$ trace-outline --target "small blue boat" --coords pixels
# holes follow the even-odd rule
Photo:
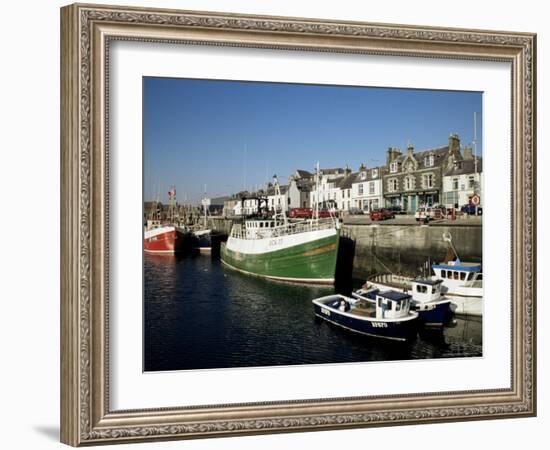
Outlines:
[[[451,304],[451,300],[441,295],[441,280],[417,278],[418,279],[411,280],[409,285],[403,289],[404,293],[411,295],[411,310],[418,312],[421,323],[428,326],[442,326],[448,321],[452,314]],[[351,293],[355,298],[360,299],[374,303],[376,297],[383,286],[377,283],[367,282],[363,288]]]
[[[414,338],[417,333],[417,325],[418,313],[410,311],[411,295],[394,291],[376,293],[375,302],[345,296],[340,294],[330,295],[313,300],[315,316],[348,330],[365,335],[399,341],[404,341]]]

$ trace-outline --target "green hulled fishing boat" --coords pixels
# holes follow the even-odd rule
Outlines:
[[[270,219],[255,219],[245,220],[243,224],[235,224],[226,243],[221,246],[221,259],[224,264],[241,272],[267,278],[292,282],[330,284],[334,282],[340,231],[340,223],[335,217],[319,219],[317,212],[312,219],[290,223],[283,211]]]

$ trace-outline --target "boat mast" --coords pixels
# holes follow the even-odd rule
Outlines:
[[[176,188],[173,184],[168,192],[169,200],[169,210],[168,214],[170,223],[174,225],[176,218]]]
[[[279,201],[281,197],[281,192],[280,187],[276,173],[273,177],[273,181],[275,198]],[[275,224],[277,227],[277,216],[281,215],[283,218],[283,224],[287,226],[287,218],[281,204],[281,211],[277,213],[277,205],[275,205],[275,213],[274,217],[276,222]]]
[[[316,165],[315,178],[315,187],[316,185],[315,199],[316,199],[314,207],[314,217],[317,222],[318,222],[319,216],[319,168],[319,163],[318,161]]]
[[[204,184],[204,196],[203,200],[204,218],[204,229],[208,228],[207,227],[207,207],[206,202],[207,204],[206,184]]]

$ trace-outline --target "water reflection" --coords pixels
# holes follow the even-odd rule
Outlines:
[[[317,287],[274,282],[241,274],[223,267],[219,259],[197,254],[181,257],[144,255],[144,323],[145,367],[146,371],[310,364],[453,357],[481,355],[482,326],[479,320],[456,319],[454,326],[439,330],[422,330],[415,342],[399,343],[353,334],[314,317],[311,299],[334,292],[334,287]],[[338,286],[338,291],[349,291],[352,284],[348,281]]]

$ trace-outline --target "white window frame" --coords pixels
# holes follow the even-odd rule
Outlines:
[[[397,162],[393,162],[391,163],[390,164],[390,173],[397,173],[398,171],[398,164]]]

